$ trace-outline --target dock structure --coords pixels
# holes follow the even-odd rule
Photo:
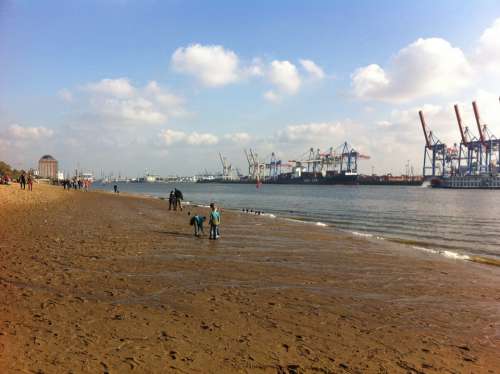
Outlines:
[[[263,160],[260,159],[256,151],[251,149],[244,151],[248,164],[248,180],[269,182],[278,181],[282,176],[292,175],[296,177],[307,175],[314,177],[323,177],[334,174],[357,174],[358,160],[371,158],[354,149],[349,143],[345,142],[335,148],[331,147],[324,151],[312,147],[300,156],[291,160],[284,161],[274,152]]]
[[[440,178],[477,177],[477,176],[490,177],[495,177],[499,174],[500,168],[500,140],[490,130],[487,124],[483,123],[481,119],[477,103],[473,100],[472,105],[475,120],[477,128],[478,136],[473,134],[469,126],[465,125],[461,115],[459,106],[454,104],[454,110],[458,126],[460,137],[460,141],[459,145],[455,144],[450,147],[438,139],[429,128],[425,120],[423,112],[419,111],[420,122],[423,130],[425,140],[423,170],[423,175],[425,179]],[[464,179],[462,178],[460,183],[463,184]]]

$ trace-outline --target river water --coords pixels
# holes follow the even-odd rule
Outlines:
[[[173,184],[153,183],[119,183],[119,190],[125,192],[167,198],[170,191],[175,187],[183,191],[185,200],[195,204],[207,205],[212,201],[224,208],[237,210],[246,209],[258,210],[279,217],[302,220],[349,232],[353,235],[376,239],[398,242],[411,246],[417,250],[439,253],[452,257],[467,259],[470,256],[480,256],[500,260],[500,191],[482,190],[450,190],[419,187],[377,186],[263,185],[259,188],[250,184],[208,184],[186,183]],[[113,184],[103,185],[95,184],[94,188],[112,191]]]

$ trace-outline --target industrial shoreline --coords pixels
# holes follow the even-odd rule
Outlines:
[[[415,253],[398,244],[363,240],[315,226],[232,212],[223,213],[222,240],[215,242],[194,238],[185,212],[169,212],[161,200],[94,192],[65,191],[56,187],[37,185],[31,194],[11,186],[0,186],[0,220],[2,283],[0,366],[1,372],[131,372],[263,372],[408,372],[495,372],[500,366],[498,355],[500,317],[497,312],[500,298],[499,268]]]

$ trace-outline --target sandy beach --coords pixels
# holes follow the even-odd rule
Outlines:
[[[318,373],[500,373],[500,268],[418,252],[404,245],[354,237],[319,226],[228,211],[223,212],[222,239],[218,241],[194,238],[187,214],[204,209],[190,207],[181,212],[168,211],[168,203],[162,200],[97,192],[65,191],[61,188],[39,185],[30,193],[13,186],[0,186],[0,373],[7,373]]]

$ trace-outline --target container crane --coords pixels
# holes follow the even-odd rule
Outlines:
[[[482,144],[476,137],[471,134],[468,126],[464,126],[460,113],[458,105],[454,105],[454,108],[461,137],[460,148],[458,158],[458,166],[459,174],[464,175],[471,175],[477,173],[477,167],[480,163],[480,157],[482,149]],[[466,160],[466,165],[462,167],[462,160]]]
[[[491,160],[491,146],[490,142],[487,142],[485,138],[485,133],[488,133],[486,124],[482,126],[480,117],[479,110],[475,101],[473,101],[472,104],[475,118],[478,130],[479,136],[480,145],[478,145],[479,149],[478,170],[480,174],[489,172],[489,167]]]
[[[446,173],[446,169],[448,157],[447,146],[434,136],[433,132],[428,127],[425,120],[423,112],[420,109],[419,116],[425,140],[423,172],[423,177],[429,177],[442,176]]]

